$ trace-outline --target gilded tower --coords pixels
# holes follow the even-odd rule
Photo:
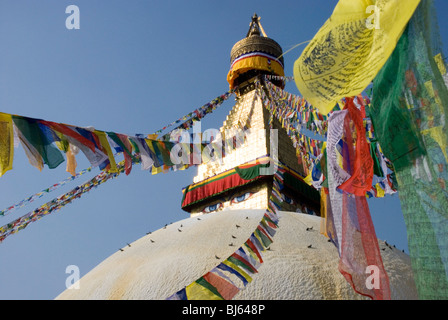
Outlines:
[[[288,173],[285,181],[287,186],[283,191],[285,210],[319,215],[319,193],[303,181],[304,176],[303,171],[297,160],[296,151],[289,136],[276,119],[272,119],[269,112],[263,105],[259,94],[260,86],[256,86],[256,80],[263,87],[263,76],[275,76],[271,82],[277,86],[284,88],[284,63],[281,46],[274,40],[267,37],[260,23],[260,18],[254,13],[246,36],[235,44],[231,50],[230,67],[227,78],[230,88],[235,90],[236,102],[219,131],[214,138],[215,156],[201,163],[192,184],[183,190],[182,208],[193,216],[227,209],[267,209],[273,177],[276,169],[275,164],[277,160],[285,167]]]

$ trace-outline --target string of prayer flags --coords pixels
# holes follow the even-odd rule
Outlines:
[[[252,281],[254,276],[263,262],[262,252],[264,251],[272,244],[274,236],[278,227],[278,218],[277,211],[280,209],[273,199],[277,197],[273,194],[280,194],[280,189],[283,184],[282,165],[278,165],[279,170],[274,175],[274,181],[270,200],[271,204],[263,216],[257,227],[243,245],[227,258],[210,271],[195,281],[181,289],[166,299],[169,300],[230,300],[241,290],[245,288]]]
[[[322,114],[326,115],[332,110],[337,102],[343,98],[357,96],[369,85],[388,58],[394,49],[399,38],[421,0],[407,0],[405,5],[398,1],[382,0],[355,1],[351,0],[339,0],[331,16],[325,23],[304,50],[294,65],[294,78],[297,87],[306,100],[319,109]]]
[[[225,101],[234,93],[235,89],[233,89],[221,95],[209,102],[205,104],[201,107],[193,111],[173,122],[156,131],[153,135],[158,135],[171,126],[176,125],[182,122],[184,122],[179,125],[174,129],[181,128],[187,130],[190,128],[194,121],[198,121],[206,115],[212,112]],[[168,132],[165,136],[169,136]],[[165,138],[161,140],[166,140]]]
[[[100,169],[110,168],[111,159],[113,159],[113,155],[108,154],[105,150],[105,140],[99,138],[98,131],[59,123],[15,115],[12,116],[15,131],[18,139],[22,145],[30,163],[41,171],[46,164],[50,169],[58,167],[65,160],[61,152],[66,153],[67,163],[67,171],[74,175],[76,168],[75,154],[80,149],[89,161],[92,167],[100,167]]]
[[[322,114],[307,101],[302,97],[292,94],[273,84],[269,81],[267,76],[264,76],[264,81],[265,85],[268,90],[271,100],[276,101],[276,105],[272,106],[272,110],[277,117],[283,119],[283,122],[289,122],[289,125],[299,126],[313,132],[314,135],[318,136],[325,137],[328,124],[327,116]]]
[[[324,141],[316,139],[316,137],[311,137],[303,133],[302,128],[309,128],[314,131],[316,122],[320,131],[316,135],[320,134],[325,135],[327,128],[327,120],[322,116],[318,115],[312,107],[304,100],[300,97],[291,94],[275,86],[265,79],[266,86],[262,86],[259,80],[256,81],[257,88],[260,94],[264,107],[270,112],[270,116],[278,119],[281,125],[286,131],[288,135],[291,139],[296,150],[296,154],[305,174],[311,173],[313,161],[321,152]],[[317,120],[309,120],[314,113]],[[266,94],[264,88],[268,89]]]
[[[318,189],[327,183],[323,174],[320,162],[327,161],[326,147],[326,141],[330,140],[329,164],[335,179],[338,179],[338,186],[351,177],[342,168],[342,156],[348,157],[347,153],[343,153],[343,141],[341,140],[344,120],[348,111],[348,105],[354,105],[363,111],[359,114],[354,111],[354,106],[350,108],[353,117],[356,117],[355,133],[362,137],[353,142],[363,145],[358,150],[357,158],[362,160],[358,160],[357,174],[353,176],[340,189],[352,194],[364,195],[368,197],[382,197],[387,194],[395,193],[396,189],[391,182],[391,176],[388,172],[393,170],[389,160],[385,158],[375,137],[371,120],[367,115],[366,108],[368,109],[371,99],[360,96],[342,99],[337,106],[343,105],[347,110],[334,110],[327,115],[323,115],[303,98],[292,94],[274,85],[265,77],[263,87],[258,79],[256,82],[263,104],[270,113],[277,118],[293,142],[300,163],[305,164],[305,171],[308,175],[308,184]],[[371,162],[374,161],[375,178],[382,178],[381,181],[373,183],[373,176],[370,171]],[[304,128],[313,133],[314,138],[302,133]],[[332,126],[330,129],[329,120],[334,113]],[[362,180],[363,188],[356,187]],[[323,140],[316,139],[319,135]],[[370,156],[366,153],[369,149]]]
[[[39,121],[47,131],[53,132],[53,136],[64,142],[75,146],[82,151],[90,163],[92,167],[103,167],[108,158],[102,148],[97,136],[92,129],[48,121],[40,120]]]
[[[18,202],[0,211],[0,216],[4,216],[9,212],[19,208],[21,208],[32,202],[53,191],[54,191],[60,187],[74,180],[84,174],[91,171],[93,169],[90,167],[88,168],[83,170],[76,174],[69,177],[58,183],[54,184],[51,186]]]
[[[98,167],[104,172],[86,184],[50,202],[7,225],[0,228],[0,242],[8,236],[24,228],[31,222],[35,221],[79,197],[81,193],[89,191],[93,187],[98,185],[123,172],[127,174],[131,172],[133,164],[140,163],[142,170],[148,170],[153,174],[170,171],[183,170],[201,162],[188,161],[192,158],[184,159],[178,163],[173,163],[171,151],[176,144],[169,141],[154,140],[154,135],[142,135],[130,136],[118,133],[101,131],[93,128],[85,128],[59,123],[4,113],[0,113],[0,175],[12,168],[12,164],[14,147],[21,143],[30,163],[41,171],[46,164],[51,169],[59,166],[64,160],[62,153],[65,153],[67,161],[67,170],[73,176],[0,211],[1,215],[28,204],[68,182],[73,180],[94,167]],[[76,157],[80,149],[91,163],[91,167],[76,174]],[[196,114],[202,117],[213,110],[219,104],[229,97],[230,92],[217,98]],[[203,143],[195,144],[182,143],[183,150],[190,151],[188,154],[195,150],[202,154],[202,150],[207,146]],[[117,165],[113,150],[118,154],[123,154],[124,158],[123,165]]]
[[[185,169],[196,164],[189,162],[176,164],[172,162],[170,152],[175,144],[167,141],[153,140],[140,137],[133,137],[107,132],[103,137],[107,137],[110,144],[109,149],[114,148],[117,152],[126,154],[124,160],[117,164],[115,170],[103,170],[96,177],[65,194],[51,201],[8,224],[0,228],[0,242],[10,235],[14,234],[23,229],[30,223],[38,220],[44,216],[58,210],[75,199],[79,198],[85,193],[123,172],[129,174],[133,164],[142,162],[142,153],[146,159],[150,163],[141,169],[152,170],[152,174]],[[9,207],[1,212],[3,214],[13,209],[26,204],[43,195],[43,191],[22,201],[15,205]],[[60,185],[56,184],[44,192],[53,190],[57,187],[76,178],[74,175],[71,179],[66,179]],[[187,149],[192,150],[193,144],[184,144]],[[94,130],[92,136],[93,141],[97,141],[94,134],[99,131]],[[205,146],[201,144],[201,150]],[[83,171],[77,175],[82,175]],[[100,150],[96,146],[96,150]]]
[[[180,170],[190,167],[186,165],[174,165],[170,160],[170,150],[173,145],[169,141],[169,134],[164,137],[166,141],[156,139],[158,133],[170,126],[183,120],[188,120],[177,128],[189,129],[191,125],[213,111],[233,94],[233,90],[221,95],[187,115],[151,135],[138,135],[132,136],[114,132],[97,130],[93,128],[87,128],[49,121],[4,113],[0,113],[0,176],[12,169],[14,150],[16,142],[21,144],[31,165],[41,170],[46,166],[51,169],[58,167],[62,162],[67,161],[66,171],[76,175],[76,154],[80,151],[85,155],[92,167],[97,167],[108,172],[117,172],[117,167],[113,152],[122,153],[125,160],[126,174],[130,173],[137,154],[141,157],[142,169],[149,170],[154,174],[171,170]],[[198,145],[192,147],[197,149]]]
[[[66,205],[72,202],[73,200],[78,199],[83,195],[110,179],[117,177],[121,173],[125,171],[125,167],[123,164],[119,164],[117,172],[109,173],[102,171],[97,175],[88,181],[76,187],[70,191],[46,203],[32,211],[17,219],[0,227],[0,242],[2,242],[9,236],[17,233],[27,227],[30,223],[35,222],[46,216],[59,210]]]

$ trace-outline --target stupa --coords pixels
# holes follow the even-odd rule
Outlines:
[[[233,300],[308,300],[367,299],[354,291],[338,269],[339,257],[337,248],[319,231],[321,223],[319,193],[303,181],[304,174],[302,165],[298,160],[290,138],[277,120],[271,118],[257,93],[255,81],[263,75],[277,76],[273,82],[277,86],[284,87],[284,70],[281,46],[275,41],[267,37],[260,23],[259,17],[255,14],[252,18],[246,37],[236,43],[231,51],[230,70],[227,77],[230,87],[236,90],[236,102],[213,141],[226,142],[224,148],[216,148],[226,153],[223,157],[217,155],[200,164],[192,184],[183,189],[182,208],[191,216],[141,238],[122,251],[116,252],[80,279],[76,289],[67,289],[55,299],[166,299],[197,280],[235,252],[251,235],[268,209],[276,163],[280,163],[284,171],[284,187],[282,191],[282,206],[278,214],[278,228],[268,249],[263,252],[263,262],[256,274],[252,276],[252,281],[233,296]],[[412,272],[409,256],[397,249],[387,247],[383,241],[379,241],[384,265],[389,277],[392,299],[418,299]]]

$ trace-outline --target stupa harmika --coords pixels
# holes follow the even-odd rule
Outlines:
[[[237,87],[236,102],[220,130],[224,141],[226,132],[232,129],[250,128],[250,132],[241,144],[226,153],[224,158],[200,164],[192,185],[183,189],[182,208],[192,215],[188,218],[174,223],[136,241],[123,251],[116,252],[80,279],[79,289],[67,289],[55,299],[165,299],[204,275],[232,253],[247,240],[266,211],[273,181],[272,175],[259,175],[251,179],[243,175],[239,169],[255,161],[263,163],[273,155],[273,149],[280,162],[286,166],[283,208],[279,213],[279,226],[269,249],[262,253],[264,262],[251,282],[233,298],[236,299],[258,300],[287,299],[366,299],[354,291],[338,270],[339,255],[336,247],[320,233],[319,198],[317,191],[302,181],[303,171],[298,162],[295,149],[285,130],[274,120],[271,128],[278,129],[271,137],[269,112],[264,108],[255,88],[254,82],[256,77],[262,75],[284,76],[282,49],[278,43],[267,37],[259,22],[259,18],[254,14],[246,37],[236,43],[231,51],[231,66],[227,79],[231,88]],[[382,256],[384,265],[389,277],[392,299],[418,299],[409,259],[406,254],[396,249],[391,249],[379,240]],[[272,82],[283,88],[283,81]]]

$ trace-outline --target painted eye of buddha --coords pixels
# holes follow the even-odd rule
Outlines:
[[[253,193],[251,192],[247,192],[243,194],[235,197],[231,200],[231,203],[239,203],[244,201],[248,199]]]
[[[204,208],[203,213],[210,213],[216,211],[221,208],[222,208],[223,204],[221,203],[215,203],[217,204],[210,205]]]

